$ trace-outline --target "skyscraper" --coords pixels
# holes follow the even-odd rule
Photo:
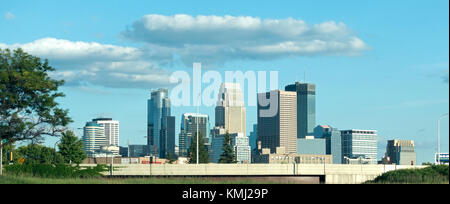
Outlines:
[[[251,148],[251,149],[253,152],[256,148],[257,150],[257,130],[258,126],[259,125],[255,124],[254,123],[252,132],[250,132],[249,140],[249,144]]]
[[[244,105],[243,95],[239,84],[235,83],[223,83],[220,88],[218,99],[215,110],[215,126],[224,128],[225,130],[231,134],[234,133],[241,133],[246,134],[246,109]]]
[[[296,82],[295,84],[289,85],[285,87],[285,91],[292,91],[297,93],[297,116],[298,138],[304,138],[307,136],[314,136],[314,128],[316,127],[315,108],[316,110],[315,99],[316,94],[315,89],[315,85],[310,83],[306,83]]]
[[[179,136],[179,146],[180,156],[186,157],[192,141],[197,132],[197,121],[198,123],[198,130],[204,139],[206,144],[211,142],[210,133],[210,129],[209,116],[200,114],[192,113],[186,113],[182,115],[181,128]]]
[[[102,146],[104,146],[108,145],[108,141],[106,139],[105,134],[104,127],[96,122],[87,122],[84,128],[83,127],[84,133],[82,138],[83,144],[83,148],[86,153],[88,157],[93,157],[93,156],[97,150],[98,152]]]
[[[326,142],[326,154],[328,155],[332,155],[334,164],[342,164],[342,147],[341,132],[337,129],[327,125],[318,125],[314,130],[314,136],[317,138],[324,138]]]
[[[148,145],[150,154],[154,155],[161,158],[165,158],[168,150],[173,145],[168,143],[174,141],[174,139],[172,141],[172,136],[174,137],[174,119],[170,118],[171,114],[171,108],[170,101],[168,95],[168,89],[159,89],[151,92],[151,97],[148,101],[148,118],[147,145]]]
[[[112,118],[97,118],[92,120],[95,122],[103,127],[104,127],[105,137],[106,137],[107,145],[112,146],[119,146],[119,121],[115,120],[112,120]]]
[[[261,110],[265,110],[270,108],[270,106],[262,107],[258,101],[258,141],[261,141],[261,148],[269,148],[271,153],[275,153],[277,148],[280,147],[284,148],[285,154],[297,153],[297,93],[293,92],[278,90],[274,90],[266,93],[259,93],[258,100],[261,98],[268,98],[272,95],[277,97],[278,101],[277,114],[272,117],[263,117],[259,114]]]
[[[246,137],[246,109],[244,105],[244,101],[242,91],[239,84],[235,83],[222,83],[219,92],[215,110],[215,127],[211,130],[212,140],[210,143],[212,151],[209,159],[213,162],[218,162],[219,158],[222,153],[222,148],[225,134],[229,133],[232,139],[232,148],[235,144],[235,138],[239,135],[244,135],[240,137]],[[246,141],[248,142],[248,138]]]
[[[373,130],[359,130],[354,129],[350,130],[341,130],[342,145],[342,149],[343,163],[352,164],[377,164],[377,154],[378,150],[377,143],[377,131]]]

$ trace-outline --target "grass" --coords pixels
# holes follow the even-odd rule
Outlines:
[[[366,182],[368,184],[449,184],[449,165],[432,165],[425,168],[419,169],[402,169],[394,171],[387,172],[375,178],[374,180]]]
[[[260,182],[256,182],[249,179],[236,180],[232,180],[204,178],[172,178],[174,177],[166,178],[159,177],[155,178],[109,178],[105,177],[101,178],[44,178],[28,176],[2,175],[4,176],[0,176],[0,184],[261,184]]]

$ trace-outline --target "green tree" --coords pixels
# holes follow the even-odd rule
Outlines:
[[[87,156],[84,151],[83,148],[83,144],[81,139],[77,138],[73,132],[71,131],[67,131],[63,133],[60,143],[58,145],[60,155],[61,154],[63,158],[65,163],[71,163],[80,164],[83,160],[87,158]]]
[[[169,151],[167,157],[167,161],[168,159],[169,164],[172,164],[175,160],[171,151]]]
[[[200,135],[199,133],[199,139],[198,137],[199,143],[199,163],[209,163],[209,155],[207,150],[204,144],[204,140],[201,133]],[[194,164],[197,162],[197,134],[192,138],[191,145],[189,149],[189,163]]]
[[[232,149],[231,141],[231,137],[229,133],[227,132],[225,135],[222,149],[223,151],[218,162],[221,163],[237,163],[233,148]]]
[[[18,148],[18,152],[24,159],[24,163],[27,164],[60,164],[64,162],[64,160],[61,154],[60,154],[53,148],[46,147],[42,145],[38,144],[28,144],[30,145],[20,147]]]
[[[20,48],[13,51],[0,49],[0,141],[5,140],[7,144],[12,144],[17,141],[30,140],[34,142],[43,140],[43,136],[60,136],[65,129],[65,126],[72,121],[68,116],[68,110],[61,109],[55,99],[65,95],[58,91],[58,87],[64,84],[64,80],[53,80],[48,74],[55,69],[50,66],[47,60],[42,61],[40,58],[27,54]],[[0,157],[0,176],[2,172],[1,164],[2,157]],[[0,144],[0,152],[3,145]]]
[[[9,143],[4,145],[3,146],[3,164],[8,164],[11,162],[5,158],[9,158],[9,153],[12,152],[12,155],[13,163],[17,163],[19,158],[21,157],[21,156],[16,149],[14,144]]]

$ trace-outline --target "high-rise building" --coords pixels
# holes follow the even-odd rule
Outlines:
[[[255,125],[254,123],[252,132],[250,132],[249,140],[249,144],[251,148],[252,152],[253,151],[257,149],[257,129],[258,127],[256,123]]]
[[[168,95],[168,89],[159,89],[151,92],[151,97],[148,101],[148,120],[147,143],[149,150],[150,154],[161,158],[165,158],[169,149],[174,152],[175,141],[174,137],[174,130],[175,126],[174,118],[171,118],[171,106],[170,101]]]
[[[304,138],[307,136],[314,136],[314,129],[316,125],[316,120],[315,116],[316,112],[315,97],[316,94],[315,89],[315,85],[310,83],[306,83],[296,82],[295,84],[289,85],[285,87],[285,91],[292,91],[297,93],[297,123],[298,131],[297,129],[298,138]]]
[[[97,118],[92,120],[95,122],[103,127],[104,127],[105,136],[107,141],[107,145],[112,146],[119,146],[119,121],[115,120],[112,120],[112,118]]]
[[[215,110],[215,126],[224,128],[227,132],[231,134],[236,133],[241,133],[246,134],[246,109],[244,105],[244,101],[242,92],[239,84],[235,83],[223,83],[220,88],[218,99]]]
[[[317,138],[324,138],[326,141],[326,154],[328,155],[332,155],[334,164],[342,164],[342,145],[341,132],[337,129],[327,125],[318,125],[314,130],[314,136]]]
[[[163,141],[162,140],[163,144],[161,145],[162,151],[163,154],[159,157],[163,158],[167,158],[169,153],[169,151],[173,159],[175,156],[175,117],[173,116],[167,116],[166,119],[166,125],[162,127],[164,127],[161,132]]]
[[[88,157],[93,157],[98,150],[99,152],[102,146],[107,146],[108,144],[105,135],[104,127],[96,122],[87,122],[84,128],[83,127],[84,132],[82,140],[83,142],[83,147]]]
[[[388,160],[390,164],[405,165],[416,165],[416,153],[414,147],[414,141],[412,140],[388,140],[387,143],[386,151],[386,155],[389,159]]]
[[[186,113],[182,115],[181,126],[181,130],[179,136],[179,146],[180,156],[184,157],[188,157],[188,151],[191,145],[192,140],[197,133],[197,123],[198,125],[198,130],[199,134],[201,134],[204,139],[205,143],[211,143],[210,133],[210,129],[209,116],[207,115],[192,113]]]
[[[210,158],[211,162],[217,163],[222,153],[222,148],[225,134],[229,133],[232,138],[232,148],[235,144],[235,137],[240,134],[246,135],[246,110],[243,96],[242,91],[239,84],[235,83],[222,83],[219,92],[215,110],[215,127],[211,131],[211,139],[210,143],[211,147]]]
[[[275,90],[270,92],[258,94],[258,98],[270,98],[270,96],[276,96],[278,100],[277,105],[277,114],[272,117],[262,117],[260,114],[261,110],[266,110],[270,108],[270,105],[266,107],[262,107],[260,102],[258,100],[258,139],[261,143],[261,148],[269,148],[271,153],[276,152],[276,147],[284,147],[286,154],[297,153],[297,92],[292,92],[279,90]]]
[[[361,130],[354,129],[350,130],[341,130],[342,146],[342,151],[343,163],[352,164],[377,164],[377,154],[378,150],[377,143],[377,131],[373,130]]]

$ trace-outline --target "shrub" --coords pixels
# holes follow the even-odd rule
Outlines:
[[[50,164],[16,164],[12,165],[5,166],[5,173],[7,174],[19,176],[30,176],[48,178],[85,178],[98,177],[102,176],[102,172],[108,171],[110,169],[105,165],[98,165],[94,167],[86,167],[82,168],[78,166],[73,166],[65,164],[58,164],[54,165]]]
[[[449,166],[445,165],[432,165],[425,168],[419,169],[403,169],[387,172],[377,177],[373,180],[365,183],[425,183],[449,183]]]

